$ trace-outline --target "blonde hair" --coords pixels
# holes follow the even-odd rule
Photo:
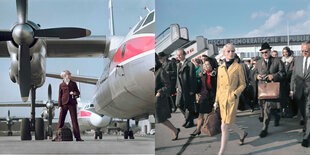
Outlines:
[[[65,74],[66,75],[71,75],[71,72],[69,70],[65,70],[61,72],[60,77],[63,78]]]
[[[226,50],[229,46],[233,48],[235,51],[235,46],[233,44],[229,43],[228,43],[224,45],[223,48],[223,52],[227,51]]]

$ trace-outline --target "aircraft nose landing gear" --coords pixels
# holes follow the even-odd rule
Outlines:
[[[95,139],[100,138],[98,139],[102,139],[102,130],[101,132],[100,128],[99,128],[95,130]]]
[[[130,130],[130,124],[129,123],[130,119],[127,119],[127,129],[124,133],[124,139],[128,139],[129,136],[130,139],[134,139],[134,135],[132,130]]]

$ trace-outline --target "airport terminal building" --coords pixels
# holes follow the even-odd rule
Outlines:
[[[295,35],[283,36],[274,36],[258,37],[238,38],[216,39],[212,39],[208,40],[202,36],[198,36],[193,40],[189,40],[188,29],[183,27],[181,29],[178,24],[172,24],[171,26],[155,37],[157,38],[155,42],[156,46],[156,53],[164,52],[171,55],[171,57],[176,57],[176,50],[179,48],[183,48],[186,53],[186,58],[193,60],[201,57],[201,55],[205,54],[211,57],[214,57],[219,60],[224,58],[222,53],[222,49],[224,45],[228,43],[232,43],[236,48],[236,52],[242,60],[247,60],[253,57],[257,56],[261,56],[259,49],[260,49],[262,44],[266,42],[270,44],[272,48],[271,50],[275,50],[278,51],[278,56],[282,58],[282,50],[286,45],[294,52],[294,56],[298,56],[301,55],[301,43],[310,40],[310,34]]]

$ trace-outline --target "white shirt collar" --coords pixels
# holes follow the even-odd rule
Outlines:
[[[69,81],[63,80],[66,84],[67,86],[69,84],[70,80],[71,79],[67,80]]]

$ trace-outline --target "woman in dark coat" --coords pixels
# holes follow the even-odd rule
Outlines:
[[[288,47],[284,47],[282,51],[283,56],[281,59],[284,65],[286,74],[284,81],[283,79],[283,84],[281,89],[283,90],[281,104],[283,109],[282,110],[282,116],[285,117],[291,118],[293,116],[291,115],[296,115],[298,110],[296,105],[294,105],[294,111],[292,111],[292,102],[290,96],[289,98],[290,86],[291,78],[294,67],[294,56],[292,55],[293,51]]]
[[[194,136],[199,135],[201,132],[201,126],[203,122],[204,116],[204,114],[208,114],[212,111],[213,107],[213,104],[215,100],[216,94],[217,77],[216,74],[215,67],[213,64],[211,59],[207,58],[204,63],[203,66],[203,73],[201,79],[201,87],[199,103],[199,114],[197,122],[197,126],[195,130],[191,135]]]
[[[159,61],[158,57],[156,54],[156,58],[155,75],[155,85],[156,103],[155,108],[156,112],[155,113],[155,117],[156,123],[164,123],[162,124],[166,126],[173,132],[174,136],[174,139],[171,140],[176,140],[178,139],[178,135],[180,131],[180,129],[179,128],[175,128],[174,125],[167,119],[171,117],[169,104],[168,103],[168,99],[170,87],[170,79],[168,75],[161,66],[162,66],[160,62]]]

